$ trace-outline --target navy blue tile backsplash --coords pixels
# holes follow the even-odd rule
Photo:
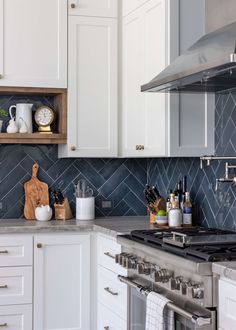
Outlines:
[[[236,205],[235,201],[236,187],[226,183],[220,185],[218,191],[215,191],[215,178],[224,176],[224,161],[214,161],[210,167],[204,166],[203,170],[199,169],[199,158],[123,159],[57,159],[57,146],[53,145],[48,146],[42,145],[0,145],[0,200],[2,204],[0,211],[0,218],[17,218],[23,216],[24,195],[23,184],[30,178],[32,165],[36,161],[40,164],[39,178],[54,187],[60,188],[69,199],[73,212],[75,212],[74,184],[83,177],[93,189],[96,197],[96,217],[106,216],[143,215],[147,213],[143,197],[144,186],[147,181],[158,186],[161,193],[166,196],[167,190],[175,187],[177,180],[181,179],[186,173],[188,177],[188,184],[194,204],[194,219],[196,223],[200,223],[206,226],[236,228]],[[236,95],[230,93],[216,96],[216,126],[215,135],[217,155],[235,155],[236,141]],[[32,98],[2,96],[0,98],[0,107],[7,109],[10,105],[20,101],[36,102],[51,105],[51,99],[32,100]],[[111,201],[112,205],[111,209],[102,208],[102,201]]]

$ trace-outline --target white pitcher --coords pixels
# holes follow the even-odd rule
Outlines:
[[[24,121],[28,129],[28,133],[32,133],[33,128],[32,127],[32,108],[33,104],[25,103],[19,103],[15,105],[13,105],[9,108],[9,112],[11,119],[14,118],[13,113],[12,115],[12,110],[15,109],[15,121],[19,131],[20,125],[20,117]]]

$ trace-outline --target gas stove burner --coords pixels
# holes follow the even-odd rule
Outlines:
[[[232,245],[225,245],[215,246],[217,245],[209,246],[204,246],[187,248],[185,251],[186,252],[186,256],[190,256],[199,258],[208,261],[212,262],[223,261],[231,261],[236,260],[236,244]]]
[[[129,239],[159,249],[191,259],[202,261],[215,261],[236,260],[236,232],[228,230],[224,230],[212,228],[194,227],[189,228],[183,227],[179,228],[160,228],[149,230],[135,230],[131,232],[131,234],[125,237]]]

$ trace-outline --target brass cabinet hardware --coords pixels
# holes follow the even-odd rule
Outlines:
[[[0,327],[5,327],[9,324],[6,323],[2,323],[1,325],[0,323]]]
[[[109,326],[105,326],[104,329],[105,330],[110,330],[110,327]]]
[[[138,150],[144,150],[145,149],[144,145],[136,145],[135,149]]]
[[[76,4],[75,3],[71,3],[71,7],[72,9],[76,8]]]
[[[42,243],[37,243],[37,248],[42,248]]]
[[[0,289],[4,289],[9,287],[6,285],[0,285]]]
[[[76,151],[76,146],[71,146],[71,151]]]
[[[8,250],[0,250],[0,254],[7,254],[8,252]]]
[[[107,287],[103,289],[105,290],[105,291],[114,296],[118,296],[118,293],[116,292],[111,291],[109,287]]]
[[[115,259],[115,256],[114,256],[108,252],[104,252],[104,256],[105,255],[113,259]]]

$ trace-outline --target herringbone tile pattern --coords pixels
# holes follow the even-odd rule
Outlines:
[[[151,159],[57,159],[57,146],[33,145],[29,146],[23,145],[0,145],[0,199],[3,203],[3,209],[0,213],[1,218],[21,217],[23,213],[24,197],[23,184],[30,178],[32,165],[37,160],[40,165],[39,177],[50,186],[60,188],[69,199],[74,212],[75,210],[74,184],[83,177],[92,187],[96,197],[96,216],[122,215],[143,215],[147,213],[143,197],[143,191],[146,181],[152,184],[156,184],[162,195],[166,196],[167,190],[175,188],[176,182],[184,176],[188,175],[188,188],[191,192],[194,205],[194,219],[196,223],[200,223],[206,226],[236,228],[236,187],[226,183],[220,185],[219,189],[215,192],[215,179],[224,175],[224,161],[214,161],[210,167],[204,166],[203,170],[199,170],[199,158],[173,158]],[[216,128],[215,135],[217,155],[236,155],[236,94],[230,93],[216,96]],[[35,101],[17,97],[0,96],[0,107],[8,108],[12,104],[16,102]],[[102,203],[105,199],[112,201],[112,209],[102,209]],[[42,99],[36,101],[41,102],[50,104],[51,99]]]
[[[183,175],[187,175],[188,179],[188,188],[191,192],[191,196],[194,204],[194,219],[195,223],[199,223],[211,227],[223,227],[236,229],[236,187],[229,183],[223,183],[219,184],[218,191],[215,190],[216,178],[224,177],[224,171],[225,161],[214,161],[209,167],[204,164],[203,170],[199,169],[199,158],[168,158],[164,159],[152,159],[148,160],[148,181],[157,185],[161,193],[166,197],[168,189],[174,189],[178,180],[182,179]],[[236,94],[229,93],[216,96],[216,106],[215,119],[216,129],[215,131],[216,155],[225,156],[236,156]],[[233,160],[231,164],[236,164]]]
[[[32,165],[36,160],[40,165],[39,178],[51,187],[56,187],[61,189],[65,195],[69,198],[72,209],[75,212],[74,184],[80,179],[84,178],[94,191],[96,199],[96,216],[135,215],[146,215],[146,209],[143,198],[143,188],[146,182],[147,170],[147,161],[139,159],[57,159],[57,146],[22,146],[12,145],[8,146],[0,145],[0,199],[3,203],[4,209],[0,216],[3,218],[13,218],[23,216],[24,194],[23,183],[30,179]],[[102,209],[102,201],[112,200],[112,209]]]

